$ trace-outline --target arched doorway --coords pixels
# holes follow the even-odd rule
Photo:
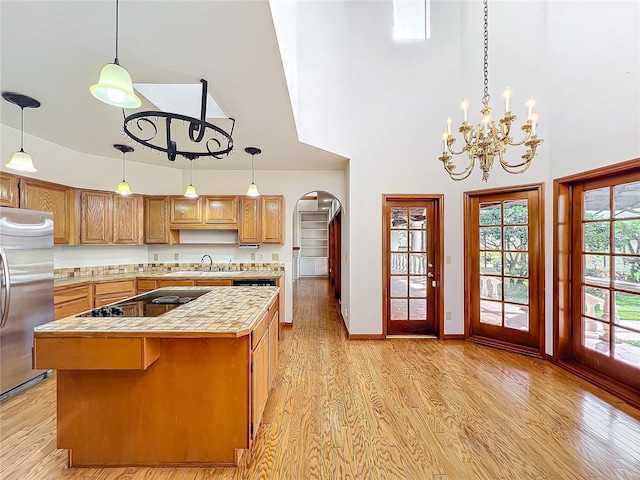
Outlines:
[[[293,214],[293,299],[295,311],[296,291],[299,280],[309,279],[328,280],[330,290],[336,299],[340,301],[341,291],[341,267],[342,207],[340,201],[331,193],[324,191],[313,191],[305,194],[297,202]],[[319,281],[318,285],[326,286],[326,282]]]

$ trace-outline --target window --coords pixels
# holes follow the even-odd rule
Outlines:
[[[393,38],[397,41],[420,41],[430,38],[430,0],[393,0]]]

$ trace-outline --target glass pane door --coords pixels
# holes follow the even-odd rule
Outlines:
[[[386,209],[385,233],[387,237],[385,253],[387,266],[386,293],[387,303],[386,308],[387,334],[419,333],[435,334],[435,308],[432,281],[434,277],[433,234],[433,206],[431,201],[403,200],[390,201]]]
[[[603,373],[623,381],[625,375],[640,378],[640,181],[600,186],[586,185],[582,191],[581,212],[579,223],[580,239],[579,267],[581,272],[579,285],[580,313],[575,319],[579,338],[574,340],[579,358]]]
[[[496,340],[528,348],[539,349],[542,342],[540,338],[541,286],[541,267],[539,193],[538,188],[534,190],[501,194],[497,193],[479,194],[467,198],[467,216],[465,226],[465,252],[468,276],[468,288],[469,338]]]

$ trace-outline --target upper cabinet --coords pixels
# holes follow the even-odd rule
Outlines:
[[[190,199],[183,197],[171,196],[170,199],[170,229],[238,229],[238,196],[204,196],[197,199]]]
[[[172,233],[169,229],[169,202],[168,197],[163,197],[150,196],[144,198],[144,244],[161,244],[174,243]]]
[[[284,217],[285,215],[284,196],[270,196],[264,195],[260,197],[261,223],[260,228],[261,234],[260,239],[261,243],[284,244]]]
[[[17,207],[19,206],[19,200],[18,177],[0,171],[0,206]]]
[[[224,225],[220,228],[232,228],[234,229],[238,227],[238,196],[208,196],[203,198],[204,204],[204,223],[208,225]]]
[[[183,197],[179,197],[171,196],[170,199],[170,223],[172,228],[187,228],[186,225],[202,225],[202,197],[195,199],[191,199]]]
[[[54,244],[69,245],[77,244],[75,208],[75,189],[57,184],[22,177],[19,182],[20,196],[20,208],[49,211],[53,212],[54,216]]]
[[[80,244],[142,244],[142,209],[141,196],[129,196],[125,197],[120,195],[101,191],[85,191],[81,192],[81,229]]]
[[[284,244],[284,219],[285,215],[284,206],[284,197],[276,195],[263,195],[259,197],[241,197],[240,204],[239,244],[265,243],[280,244]]]

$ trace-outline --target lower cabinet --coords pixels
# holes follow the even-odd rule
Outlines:
[[[229,279],[220,279],[216,280],[197,280],[196,283],[197,286],[232,286],[233,284],[233,280]]]
[[[130,280],[126,280],[98,283],[94,284],[93,308],[109,304],[136,295],[136,282],[135,278]]]
[[[259,426],[266,404],[268,395],[277,371],[279,323],[279,304],[277,299],[272,305],[252,334],[252,343],[253,347],[251,359],[251,426],[251,436],[254,437]]]
[[[92,284],[88,284],[60,287],[54,288],[54,319],[56,320],[77,314],[88,310],[92,308],[93,304],[91,296],[92,290]]]
[[[158,280],[157,283],[157,288],[177,286],[194,286],[196,281],[192,280]]]
[[[136,283],[137,287],[137,294],[139,294],[154,290],[157,288],[157,281],[155,280],[138,279]]]
[[[327,257],[299,257],[299,276],[328,276],[328,261]]]

